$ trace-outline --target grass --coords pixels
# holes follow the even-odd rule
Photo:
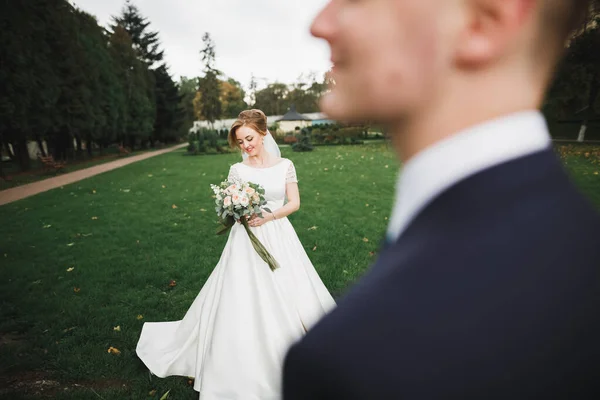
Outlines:
[[[218,260],[226,238],[214,235],[216,226],[209,185],[225,178],[230,164],[238,161],[240,155],[185,157],[182,150],[153,158],[58,189],[0,207],[0,269],[4,277],[0,287],[0,398],[27,399],[44,397],[60,399],[145,399],[154,390],[156,400],[169,389],[173,399],[196,399],[197,395],[184,378],[152,379],[135,354],[135,347],[143,321],[175,320],[182,318]],[[385,145],[373,144],[368,146],[320,147],[311,153],[293,153],[286,147],[283,154],[295,162],[300,182],[302,209],[290,218],[306,250],[326,285],[335,296],[339,295],[370,266],[384,233],[393,197],[397,165],[392,152]],[[600,168],[597,157],[588,157],[573,150],[564,150],[563,155],[577,182],[596,204],[600,207],[600,176],[594,175]],[[11,381],[21,383],[21,389],[7,389]],[[109,347],[119,348],[121,355],[108,354]],[[170,280],[177,281],[174,289],[169,286]]]

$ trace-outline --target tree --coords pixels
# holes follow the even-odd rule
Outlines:
[[[119,17],[113,17],[113,23],[111,27],[113,31],[119,26],[125,29],[130,35],[133,46],[136,51],[139,58],[148,65],[149,68],[155,67],[163,61],[165,52],[159,49],[160,45],[158,37],[158,32],[152,32],[147,30],[150,24],[146,18],[142,16],[138,8],[130,0],[126,0],[126,2]]]
[[[219,78],[220,72],[214,67],[215,59],[215,45],[209,33],[207,31],[203,36],[204,48],[200,51],[204,67],[204,76],[199,79],[199,92],[201,96],[201,115],[208,121],[213,124],[215,120],[221,117],[222,113],[222,106],[220,98],[221,90]]]
[[[116,27],[110,38],[110,50],[118,66],[120,83],[125,93],[125,103],[123,116],[124,122],[121,126],[123,130],[117,135],[121,143],[126,143],[133,148],[138,140],[145,140],[149,138],[155,121],[155,117],[153,104],[148,95],[148,79],[146,66],[138,59],[128,32],[123,27]]]
[[[559,68],[554,82],[548,93],[544,107],[545,113],[553,119],[572,120],[577,120],[581,122],[577,140],[583,143],[590,121],[600,117],[600,18],[598,2],[593,2],[588,16],[580,30],[575,33],[568,44],[567,54]]]
[[[249,85],[249,104],[252,104],[254,109],[255,107],[256,102],[257,82],[256,77],[252,73],[251,78]]]
[[[194,102],[197,92],[197,78],[193,78],[181,77],[178,86],[178,91],[180,99],[180,107],[183,111],[182,122],[182,127],[190,128],[196,119]]]
[[[248,108],[248,104],[244,101],[245,93],[240,83],[232,78],[220,82],[221,90],[221,94],[220,98],[223,112],[222,115],[223,118],[236,118],[240,112]]]
[[[180,134],[184,111],[180,106],[180,100],[176,85],[168,70],[167,66],[163,63],[164,51],[160,50],[160,44],[157,32],[149,31],[150,22],[142,15],[137,7],[127,0],[120,17],[113,18],[114,22],[113,29],[117,26],[121,26],[129,33],[133,46],[137,53],[139,59],[148,66],[148,96],[151,100],[153,107],[152,111],[155,115],[154,130],[150,139],[150,145],[154,146],[155,141],[172,141]]]
[[[154,142],[158,140],[166,142],[175,140],[180,134],[180,128],[183,122],[184,110],[180,105],[181,99],[178,89],[167,70],[166,66],[162,65],[153,72],[156,80],[156,97],[157,110],[153,136],[150,144],[154,147]]]
[[[265,88],[256,92],[255,98],[256,96],[254,107],[262,110],[267,115],[282,115],[289,107],[288,103],[286,99],[288,95],[288,86],[282,83],[272,83]]]

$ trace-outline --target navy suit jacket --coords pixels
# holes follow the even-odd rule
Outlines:
[[[383,250],[378,261],[332,312],[321,321],[289,352],[285,362],[283,387],[285,400],[358,399],[439,399],[443,398],[502,399],[561,398],[567,399],[600,398],[600,218],[594,209],[575,189],[552,151],[544,151],[491,168],[459,182],[432,201],[416,218],[396,242]]]

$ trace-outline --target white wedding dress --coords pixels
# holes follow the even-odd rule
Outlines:
[[[302,337],[309,328],[335,306],[335,302],[320,279],[288,219],[281,218],[251,230],[280,264],[280,268],[273,272],[255,251],[243,226],[238,223],[233,227],[218,263],[183,319],[179,321],[145,323],[136,350],[139,357],[152,373],[160,377],[175,375],[195,377],[194,389],[200,392],[200,400],[268,400],[281,398],[281,381],[283,361],[289,346]],[[266,192],[267,208],[275,210],[284,205],[286,182],[297,182],[295,168],[290,160],[283,159],[273,167],[258,169],[239,162],[231,167],[230,176],[262,185]]]

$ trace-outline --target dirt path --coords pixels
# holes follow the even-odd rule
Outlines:
[[[181,148],[187,146],[187,143],[165,149],[146,153],[110,162],[84,169],[60,175],[40,181],[0,191],[0,206],[62,186],[66,185],[118,168],[146,159],[170,152]]]

